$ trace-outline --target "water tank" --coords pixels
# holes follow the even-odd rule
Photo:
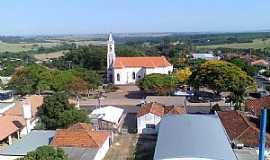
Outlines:
[[[32,117],[31,108],[31,104],[28,102],[24,101],[23,104],[23,115],[24,119],[31,119]]]

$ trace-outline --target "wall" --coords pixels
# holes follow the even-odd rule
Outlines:
[[[34,119],[32,122],[31,120],[30,126],[30,130],[34,129],[34,127],[35,127],[38,120],[38,118]],[[28,134],[27,131],[26,125],[21,131],[22,132],[19,134],[23,135],[27,135]]]
[[[168,74],[168,73],[173,71],[173,66],[168,66],[170,67],[166,67],[148,68],[131,68],[114,69],[113,77],[114,81],[114,84],[118,85],[129,84],[135,84],[136,82],[137,81],[141,79],[146,75],[154,73]],[[117,81],[117,74],[120,74],[120,81]],[[135,72],[135,79],[133,79],[133,72]]]
[[[102,160],[105,156],[109,149],[110,145],[110,137],[108,137],[102,146],[102,148],[101,146],[97,153],[94,159],[92,160]]]
[[[137,117],[137,126],[138,134],[153,134],[157,133],[158,129],[158,125],[161,119],[162,118],[158,116],[151,113],[149,113],[140,117]],[[156,126],[156,128],[154,129],[146,128],[146,124],[155,124]]]

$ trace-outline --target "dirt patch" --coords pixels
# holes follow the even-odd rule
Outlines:
[[[136,147],[137,142],[138,138],[138,135],[134,134],[127,134],[125,135],[117,135],[119,136],[115,137],[114,142],[110,148],[104,159],[105,160],[133,160],[133,153]]]

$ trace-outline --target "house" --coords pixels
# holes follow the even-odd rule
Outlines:
[[[252,61],[250,64],[253,66],[255,66],[267,68],[269,67],[269,62],[267,60],[261,59],[257,59],[259,60]]]
[[[159,131],[155,151],[154,156],[154,160],[182,159],[199,160],[235,160],[237,159],[231,147],[230,143],[228,139],[225,131],[219,119],[216,115],[199,115],[185,114],[180,116],[178,115],[170,115],[163,117],[160,123]]]
[[[197,59],[212,60],[219,60],[220,58],[213,55],[214,54],[208,53],[192,53],[192,55],[193,59]]]
[[[257,148],[259,145],[259,127],[257,124],[259,124],[257,119],[257,123],[255,118],[245,116],[241,113],[237,111],[226,111],[222,112],[218,112],[218,115],[230,139],[232,144],[236,146],[238,145],[248,147]],[[270,135],[268,134],[267,133],[266,140],[266,145],[269,149],[270,145]]]
[[[21,139],[20,139],[15,143],[1,150],[0,151],[0,160],[14,160],[18,158],[24,157],[29,152],[33,151],[37,148],[44,145],[49,145],[49,144],[55,133],[55,131],[43,130],[35,130],[33,131]]]
[[[97,131],[92,128],[89,124],[83,123],[77,123],[67,129],[57,129],[56,132],[55,136],[54,136],[50,145],[57,147],[62,148],[71,160],[102,160],[109,149],[112,139],[112,133],[108,131]]]
[[[165,106],[159,103],[153,102],[151,103],[147,103],[141,107],[137,113],[137,133],[140,134],[156,134],[158,131],[159,124],[162,117],[167,114],[182,114],[186,113],[186,111],[184,107],[174,106]]]
[[[267,96],[263,97],[255,99],[249,99],[245,101],[245,107],[246,111],[250,112],[251,114],[255,116],[259,116],[261,112],[261,109],[264,107],[270,108],[270,96]]]
[[[41,106],[43,103],[43,96],[33,95],[25,97],[23,101],[17,101],[14,103],[0,103],[0,107],[1,111],[0,116],[0,131],[1,129],[0,136],[0,141],[2,144],[9,143],[7,144],[12,144],[12,139],[14,138],[18,139],[19,138],[23,135],[25,135],[31,132],[31,131],[35,126],[38,120],[38,118],[36,114],[37,112],[37,108]]]
[[[111,106],[108,106],[99,108],[93,110],[89,116],[91,122],[93,127],[97,130],[111,130],[116,132],[116,131],[120,132],[121,129],[124,121],[125,116],[124,109],[116,107]]]
[[[107,81],[113,83],[117,85],[134,84],[139,80],[143,78],[146,75],[154,73],[167,74],[171,73],[173,70],[173,65],[169,63],[167,59],[163,56],[155,57],[116,57],[114,45],[114,41],[112,35],[113,34],[109,34],[109,39],[107,43]]]

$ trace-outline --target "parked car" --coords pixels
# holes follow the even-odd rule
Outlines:
[[[174,95],[177,96],[192,96],[195,94],[193,92],[189,91],[184,91],[178,90],[174,92]]]

